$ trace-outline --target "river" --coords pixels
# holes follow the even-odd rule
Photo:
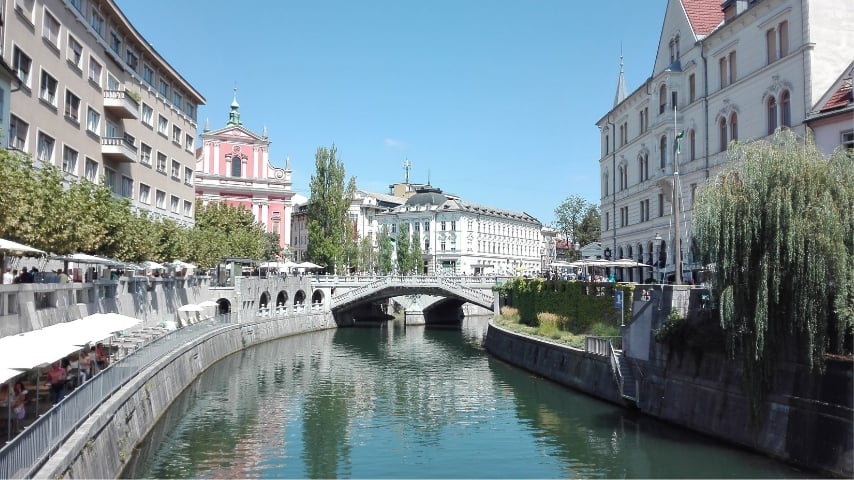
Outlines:
[[[492,358],[481,346],[488,321],[487,317],[466,318],[459,329],[437,329],[386,322],[368,326],[316,332],[268,342],[227,357],[207,370],[178,398],[132,458],[123,478],[613,478],[777,478],[810,476],[792,467],[617,407],[563,387]]]

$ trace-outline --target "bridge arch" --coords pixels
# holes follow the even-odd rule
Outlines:
[[[271,297],[270,293],[266,291],[264,291],[261,295],[259,301],[259,308],[264,308],[268,307]]]
[[[216,309],[216,313],[221,315],[223,314],[227,314],[231,313],[231,302],[225,298],[221,298],[216,301],[217,305]]]
[[[305,303],[306,298],[306,294],[304,290],[300,289],[294,295],[293,301],[293,305],[300,305]]]
[[[288,299],[288,295],[287,291],[283,290],[282,290],[278,292],[275,304],[276,307],[280,307],[287,306]]]
[[[324,302],[324,294],[323,290],[319,289],[315,289],[317,290],[314,290],[311,297],[311,301],[312,305],[317,304],[323,304]]]

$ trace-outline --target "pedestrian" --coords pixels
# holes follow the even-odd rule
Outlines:
[[[60,366],[60,362],[54,362],[51,367],[47,372],[48,380],[51,386],[51,391],[52,399],[55,405],[65,397],[65,389],[67,374],[66,370]]]
[[[5,284],[12,284],[14,279],[14,276],[10,268],[6,268],[2,278],[2,283]]]

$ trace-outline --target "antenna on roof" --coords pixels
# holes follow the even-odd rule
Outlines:
[[[403,162],[403,166],[405,171],[405,178],[404,182],[405,184],[409,184],[410,182],[410,178],[411,162],[407,159]]]

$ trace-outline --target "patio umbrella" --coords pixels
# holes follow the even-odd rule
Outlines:
[[[0,253],[6,253],[17,256],[32,255],[43,255],[46,253],[41,250],[22,244],[10,240],[0,239]]]
[[[211,300],[206,300],[198,304],[199,307],[214,307],[218,306],[218,302]]]
[[[313,269],[316,268],[324,268],[319,265],[309,262],[306,261],[295,265],[296,267],[301,268]]]
[[[201,312],[205,310],[202,306],[194,304],[187,304],[180,307],[179,307],[177,311],[182,312]]]
[[[619,259],[611,262],[611,266],[619,268],[625,268],[646,267],[650,267],[650,265],[639,262],[634,260],[628,259]]]
[[[140,265],[144,268],[148,270],[164,269],[167,268],[163,265],[159,263],[151,261],[145,261]]]

